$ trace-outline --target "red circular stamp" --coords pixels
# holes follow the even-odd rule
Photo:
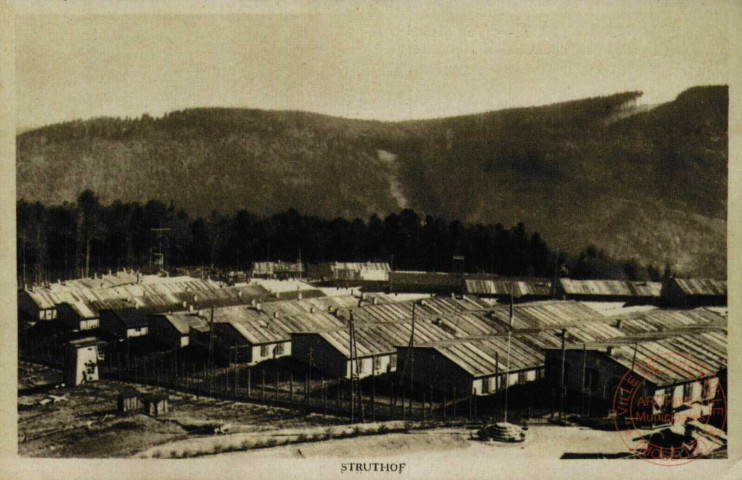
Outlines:
[[[614,424],[622,441],[634,456],[662,466],[679,466],[710,455],[713,451],[726,447],[726,399],[722,384],[716,370],[702,361],[687,354],[675,353],[659,353],[633,362],[632,368],[619,380],[613,399],[613,412]]]

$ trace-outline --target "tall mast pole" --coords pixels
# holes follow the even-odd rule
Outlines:
[[[358,365],[355,361],[354,342],[354,319],[352,311],[349,314],[349,349],[350,357],[349,361],[350,383],[350,393],[351,423],[355,423],[355,380],[358,370]],[[355,374],[354,371],[354,366],[355,368]]]
[[[410,402],[412,403],[413,386],[414,376],[414,339],[415,335],[416,305],[416,301],[412,307],[412,317],[411,334],[408,352],[409,353],[410,361]]]
[[[513,298],[513,293],[514,283],[511,281],[510,296],[509,323],[507,353],[507,361],[505,379],[505,391],[504,414],[504,422],[507,423],[508,413],[508,396],[509,388],[510,368],[511,346],[511,339],[514,315]]]
[[[209,344],[208,363],[207,367],[209,374],[209,391],[211,396],[213,385],[214,370],[213,368],[214,358],[213,346],[214,340],[214,333],[213,329],[214,319],[214,308],[212,305],[210,312]]]
[[[559,420],[560,424],[562,422],[564,406],[564,393],[565,371],[565,351],[566,329],[561,329],[561,363],[560,386],[560,401]]]

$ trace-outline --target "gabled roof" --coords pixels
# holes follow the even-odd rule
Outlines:
[[[319,311],[312,313],[301,312],[289,315],[283,314],[276,316],[264,311],[259,311],[252,307],[239,306],[214,309],[214,319],[215,325],[222,329],[225,324],[229,325],[247,341],[253,344],[261,344],[282,341],[289,341],[291,332],[303,332],[323,330],[337,328],[343,325],[342,321],[325,311]],[[210,317],[210,312],[204,311],[200,314],[207,324]]]
[[[397,346],[410,344],[412,322],[391,322],[389,323],[371,323],[355,325],[355,337],[358,355],[359,357],[395,353]],[[349,327],[345,326],[326,331],[310,332],[319,336],[329,343],[336,350],[346,358],[350,358],[350,334]],[[415,329],[415,342],[426,343],[454,338],[453,334],[440,327],[428,323],[416,322]]]
[[[690,381],[698,378],[698,372],[718,372],[727,367],[727,335],[725,329],[709,329],[692,333],[682,332],[669,332],[662,334],[637,335],[595,343],[589,346],[590,350],[604,351],[608,355],[608,347],[611,347],[609,357],[629,370],[633,368],[635,372],[658,386],[666,386]],[[641,369],[634,368],[636,358],[640,361],[646,360],[659,367],[654,373],[648,374]],[[678,358],[686,362],[682,368],[677,367]]]
[[[182,313],[166,314],[151,316],[154,318],[162,318],[171,325],[182,335],[188,335],[191,327],[198,329],[202,327],[208,327],[208,321],[198,314],[181,312]]]
[[[470,294],[487,295],[508,296],[512,293],[514,297],[533,296],[540,296],[547,297],[551,295],[552,283],[547,281],[514,281],[506,280],[466,279],[466,292]]]
[[[57,301],[57,297],[51,292],[49,290],[42,287],[34,287],[33,290],[27,289],[18,293],[27,295],[38,308],[44,310],[54,308],[58,302]]]
[[[65,302],[60,305],[65,305],[69,307],[80,319],[93,319],[98,318],[98,311],[90,305],[83,302]]]
[[[658,282],[646,281],[640,282],[636,281],[634,282],[630,282],[629,284],[634,293],[638,297],[659,297],[661,294],[662,282]]]
[[[715,312],[706,308],[697,308],[690,310],[680,310],[656,309],[646,312],[610,317],[605,318],[613,324],[617,324],[620,319],[621,325],[621,330],[630,335],[666,331],[684,331],[720,327],[727,328],[727,319]]]
[[[473,338],[453,339],[416,345],[420,348],[429,348],[433,349],[475,377],[504,373],[508,370],[508,337],[505,333],[481,338]],[[561,347],[560,330],[550,329],[534,332],[512,334],[510,340],[510,371],[527,370],[542,367],[545,361],[545,349]],[[606,324],[593,323],[570,327],[567,331],[565,342],[572,345],[581,345],[586,342],[591,342],[623,336],[622,332]]]
[[[253,262],[251,269],[252,275],[261,274],[271,274],[284,272],[293,273],[297,273],[304,272],[304,266],[302,262],[284,262],[280,261],[276,262],[268,261],[262,262]]]
[[[675,278],[671,280],[687,295],[694,296],[727,296],[727,283],[725,280],[703,279],[685,279]]]
[[[568,295],[583,295],[606,296],[613,296],[630,297],[636,295],[628,282],[617,280],[576,280],[563,278],[559,280],[562,290]]]
[[[578,324],[586,321],[601,318],[598,313],[579,302],[573,301],[539,301],[513,305],[514,314],[513,329],[540,329],[557,328],[561,326]],[[490,318],[503,324],[509,324],[509,305],[502,305],[491,309]]]
[[[124,324],[128,328],[140,327],[148,325],[148,319],[145,313],[140,310],[129,308],[131,309],[112,310],[108,312]]]
[[[329,264],[331,269],[335,271],[345,270],[359,272],[366,270],[371,270],[387,272],[391,271],[390,265],[388,263],[378,262],[334,262]]]

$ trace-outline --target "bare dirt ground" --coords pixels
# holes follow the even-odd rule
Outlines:
[[[400,421],[378,424],[347,425],[345,418],[313,414],[262,405],[204,398],[160,388],[113,381],[101,381],[75,388],[53,387],[61,381],[60,371],[22,362],[19,371],[19,400],[19,452],[20,456],[102,458],[109,457],[189,458],[198,456],[231,455],[246,458],[356,458],[361,451],[366,458],[404,456],[406,460],[424,461],[429,458],[450,455],[472,457],[486,455],[504,459],[540,458],[557,459],[567,454],[621,454],[627,451],[618,434],[611,429],[602,431],[576,426],[530,425],[525,443],[515,444],[476,441],[472,437],[475,429],[464,427],[441,427],[433,429],[418,429]],[[132,390],[140,394],[165,393],[169,395],[170,412],[155,419],[138,412],[121,416],[116,413],[118,393]],[[226,434],[215,434],[215,428],[229,424]],[[44,385],[49,385],[48,390],[36,391]]]
[[[458,459],[464,456],[474,458],[484,455],[505,460],[514,459],[559,459],[566,453],[625,453],[626,449],[616,432],[598,431],[580,427],[530,426],[525,442],[514,444],[476,441],[471,438],[472,430],[464,428],[447,428],[428,430],[412,430],[406,433],[393,433],[385,435],[365,436],[311,443],[289,445],[271,448],[223,454],[245,459],[266,457],[275,458],[349,458],[403,457],[407,460],[423,461],[427,458],[455,455]]]
[[[42,365],[20,362],[18,372],[18,389],[21,391],[26,389],[61,383],[63,380],[62,372]]]
[[[154,387],[129,384],[112,381],[101,381],[73,388],[53,388],[45,392],[19,394],[18,405],[19,455],[24,456],[47,457],[87,457],[91,458],[131,456],[159,444],[186,439],[214,435],[214,428],[230,423],[232,433],[258,432],[282,429],[314,427],[340,424],[345,420],[330,416],[305,415],[297,411],[260,405],[204,398]],[[138,412],[119,417],[116,412],[118,393],[125,390],[135,390],[141,394],[168,393],[171,412],[156,419]],[[21,364],[19,378],[27,371],[39,377],[54,376],[54,370],[30,364]]]

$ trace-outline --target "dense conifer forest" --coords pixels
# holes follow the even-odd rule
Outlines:
[[[524,277],[552,277],[555,268],[576,278],[659,279],[661,271],[658,267],[641,265],[635,260],[619,262],[591,245],[575,259],[551,249],[538,232],[529,232],[523,222],[507,228],[500,224],[469,224],[431,216],[422,217],[408,208],[382,218],[376,214],[366,219],[328,219],[303,215],[294,209],[262,218],[243,210],[230,214],[214,212],[207,217],[191,217],[183,210],[156,200],[144,203],[115,201],[104,205],[93,191],[86,190],[72,203],[47,207],[40,203],[18,202],[18,272],[29,280],[67,278],[122,268],[148,268],[153,254],[161,248],[166,256],[167,267],[190,266],[212,266],[222,269],[248,270],[252,261],[272,260],[317,262],[324,261],[385,261],[402,270],[454,271],[453,256],[463,256],[465,271]],[[159,234],[151,229],[168,228],[167,233]]]

